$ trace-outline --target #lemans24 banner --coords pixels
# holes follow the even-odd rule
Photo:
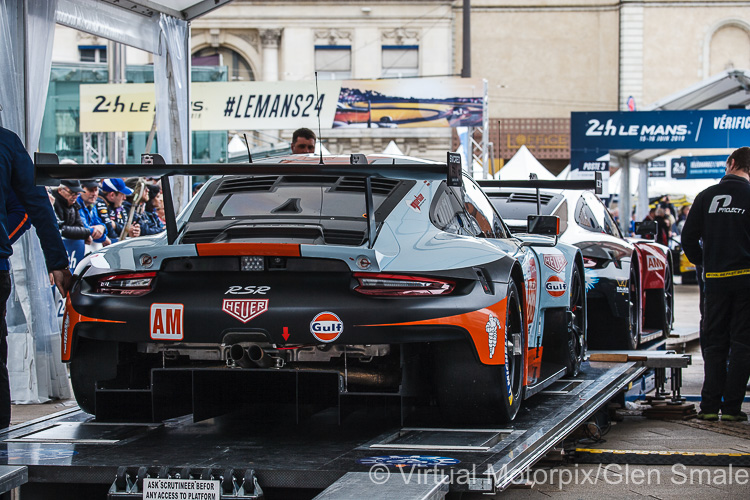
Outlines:
[[[722,178],[725,174],[726,162],[729,155],[712,155],[708,156],[692,156],[673,158],[671,161],[671,174],[673,178],[680,179],[717,179]]]
[[[319,81],[317,91],[314,81],[246,82],[215,82],[193,83],[191,87],[191,130],[232,130],[295,129],[301,127],[317,129],[319,118],[321,128],[457,127],[482,125],[484,82],[478,79],[442,78],[340,81]],[[156,104],[153,84],[91,84],[80,86],[80,132],[143,132],[151,130]]]

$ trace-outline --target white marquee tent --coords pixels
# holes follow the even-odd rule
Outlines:
[[[497,175],[502,180],[528,180],[530,174],[535,173],[540,180],[554,180],[556,177],[539,162],[528,149],[525,145],[522,145],[513,157],[502,167]]]

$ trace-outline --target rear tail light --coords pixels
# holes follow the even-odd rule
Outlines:
[[[365,295],[384,296],[424,296],[445,295],[451,293],[455,287],[455,283],[448,281],[429,278],[400,275],[356,273],[353,277],[358,280],[359,284],[354,290]]]
[[[109,275],[98,279],[96,287],[96,293],[136,296],[144,295],[152,290],[156,275],[156,272],[144,272],[142,273],[136,273]]]

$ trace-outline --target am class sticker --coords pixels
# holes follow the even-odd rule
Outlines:
[[[317,314],[310,323],[310,331],[314,338],[321,342],[327,343],[335,341],[340,336],[344,329],[344,325],[340,318],[334,313],[327,311]]]

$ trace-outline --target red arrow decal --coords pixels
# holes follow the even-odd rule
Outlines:
[[[285,341],[287,341],[290,336],[290,335],[288,332],[288,327],[283,327],[283,333],[282,335]]]

